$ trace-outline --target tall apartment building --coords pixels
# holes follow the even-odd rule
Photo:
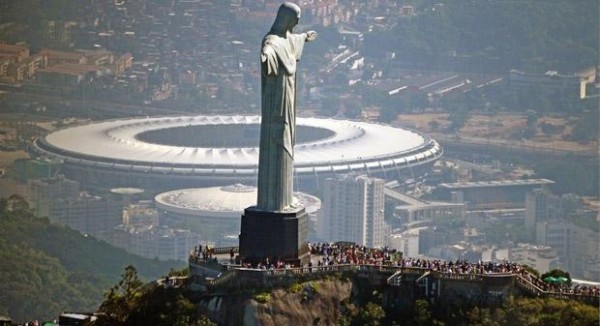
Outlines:
[[[597,219],[597,211],[585,207],[581,198],[575,194],[554,195],[547,189],[535,189],[526,195],[526,214],[525,223],[527,230],[535,230],[535,237],[537,245],[549,246],[558,253],[561,266],[577,277],[584,277],[588,279],[598,280],[600,274],[596,269],[600,260],[600,244]]]
[[[324,180],[324,199],[322,203],[323,215],[321,227],[321,237],[328,241],[348,241],[371,247],[380,247],[385,245],[384,198],[384,180],[361,175],[350,174]]]
[[[561,219],[565,217],[569,214],[581,208],[582,208],[582,201],[579,196],[572,194],[567,194],[560,196],[552,194],[548,189],[544,188],[535,189],[526,194],[526,206],[525,225],[528,230],[535,230],[537,223],[555,219]]]
[[[28,180],[27,193],[31,206],[39,217],[48,217],[51,222],[68,226],[83,233],[91,234],[102,238],[106,232],[110,232],[116,226],[122,223],[123,200],[110,195],[102,197],[90,195],[80,191],[80,184],[76,181],[70,180],[61,175],[55,178],[33,179]]]
[[[76,181],[68,179],[61,175],[54,178],[32,179],[27,180],[27,194],[30,201],[30,204],[38,216],[43,217],[49,217],[53,203],[60,199],[76,197],[79,193],[80,189],[80,184]]]
[[[188,230],[173,229],[165,226],[159,227],[150,226],[148,227],[136,227],[129,225],[119,225],[113,229],[110,236],[106,240],[114,246],[122,248],[131,253],[141,256],[153,259],[168,260],[186,260],[191,250],[201,242],[201,236]]]
[[[113,228],[121,223],[123,207],[122,202],[112,196],[93,196],[83,192],[77,196],[70,198],[59,199],[51,203],[50,213],[48,216],[51,222],[68,226],[83,233],[93,235],[101,239],[105,239],[108,233],[112,232]]]
[[[600,260],[600,235],[597,229],[596,230],[575,224],[572,219],[555,219],[537,223],[536,241],[540,245],[549,246],[556,250],[559,255],[562,266],[572,274],[577,277],[584,277],[598,282],[598,278],[599,274],[596,269]]]
[[[552,195],[548,190],[544,189],[535,189],[526,194],[526,205],[525,225],[528,230],[534,230],[537,222],[545,221],[549,219],[549,214],[550,212],[548,203],[551,199]]]
[[[534,245],[526,243],[520,243],[515,247],[509,249],[509,258],[511,261],[530,266],[534,268],[541,273],[545,273],[554,269],[561,268],[558,253],[552,248],[548,246]]]

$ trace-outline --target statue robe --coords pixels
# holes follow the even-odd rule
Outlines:
[[[270,33],[263,39],[261,55],[261,117],[258,183],[258,194],[257,207],[264,210],[275,211],[282,211],[292,208],[293,190],[293,148],[295,141],[296,87],[295,83],[296,63],[300,59],[306,38],[306,34],[294,34],[286,31],[286,36]]]

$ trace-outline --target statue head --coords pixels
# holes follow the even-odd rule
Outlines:
[[[292,31],[293,27],[297,26],[301,14],[301,10],[299,6],[293,3],[289,2],[284,2],[279,8],[276,19],[271,28],[271,33],[275,33],[281,35],[285,35],[288,31]]]

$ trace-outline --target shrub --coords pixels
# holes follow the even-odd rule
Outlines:
[[[254,295],[253,299],[259,303],[264,304],[268,303],[271,299],[271,294],[269,293],[260,293],[255,295]]]
[[[292,283],[288,289],[288,292],[292,293],[296,293],[300,292],[303,288],[303,286],[301,284],[297,283]]]

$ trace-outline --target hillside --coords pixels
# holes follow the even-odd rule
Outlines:
[[[103,292],[118,280],[126,266],[131,265],[136,266],[144,280],[149,281],[168,273],[170,268],[182,268],[183,262],[166,262],[147,259],[133,255],[90,237],[86,237],[69,228],[50,224],[47,219],[41,219],[34,216],[25,202],[17,196],[9,199],[0,199],[0,277],[3,281],[0,285],[0,315],[8,315],[16,321],[31,319],[54,319],[62,311],[96,311],[103,298]]]
[[[403,61],[425,63],[429,67],[445,57],[462,58],[471,64],[484,61],[487,70],[497,69],[501,71],[514,68],[529,71],[545,72],[547,70],[557,70],[565,72],[573,72],[598,64],[598,2],[590,0],[580,1],[575,5],[570,1],[564,0],[542,1],[533,0],[517,1],[488,1],[466,0],[464,1],[422,1],[417,7],[418,15],[406,19],[402,19],[389,30],[365,35],[365,48],[368,55],[380,55],[388,51],[397,52]]]
[[[95,326],[113,325],[196,325],[210,326],[219,325],[364,325],[565,325],[598,325],[598,308],[575,301],[544,298],[509,297],[501,303],[490,304],[467,302],[464,297],[455,297],[451,303],[433,303],[420,299],[413,301],[407,300],[403,294],[383,289],[365,288],[357,278],[333,277],[306,282],[293,283],[286,287],[268,288],[248,288],[201,296],[185,287],[145,286],[136,279],[135,270],[129,270],[119,284],[112,288],[113,298],[104,302],[100,310],[107,314],[91,324]]]

